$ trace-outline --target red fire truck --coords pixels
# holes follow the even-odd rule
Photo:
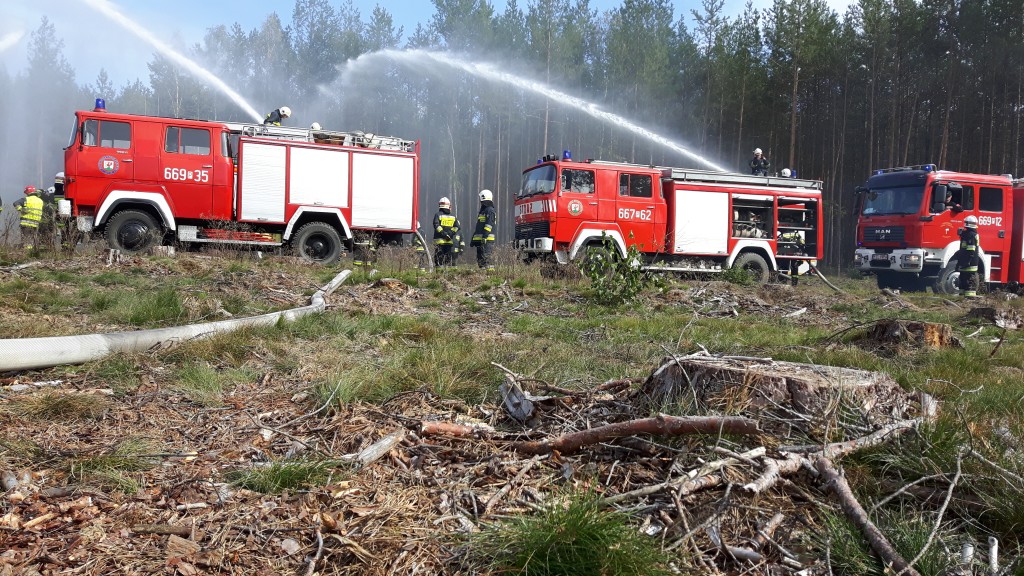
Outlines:
[[[875,274],[879,288],[897,288],[907,290],[924,290],[930,285],[937,293],[956,294],[958,275],[953,257],[959,247],[959,231],[963,229],[963,221],[969,214],[978,217],[982,285],[1005,286],[1015,290],[1024,280],[1024,247],[1024,188],[1016,187],[1011,175],[987,175],[938,170],[934,164],[877,170],[857,191],[861,194],[855,263],[862,272]]]
[[[99,107],[92,111],[77,111],[65,157],[65,198],[58,208],[62,215],[76,218],[79,231],[104,235],[111,247],[128,253],[139,252],[166,240],[275,247],[285,245],[306,259],[321,263],[334,263],[358,230],[376,234],[386,241],[416,231],[419,181],[419,142],[365,134],[110,113]]]
[[[683,272],[720,272],[735,267],[744,268],[760,281],[768,281],[779,271],[805,271],[822,256],[822,209],[820,181],[669,168],[591,160],[576,163],[567,152],[562,157],[548,156],[525,171],[515,205],[516,245],[528,258],[552,254],[559,263],[567,263],[599,249],[606,238],[613,242],[620,257],[633,245],[640,252],[644,268]]]

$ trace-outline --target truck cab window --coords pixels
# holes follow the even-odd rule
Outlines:
[[[989,212],[1003,212],[1003,190],[999,188],[981,187],[979,191],[979,210]]]
[[[196,155],[209,155],[211,151],[209,130],[200,129],[174,127],[168,127],[165,139],[165,151],[169,153],[178,153]]]
[[[594,185],[595,179],[594,172],[590,170],[564,169],[561,176],[561,188],[564,192],[588,194],[594,193],[595,189]]]
[[[83,146],[97,146],[106,148],[127,149],[131,148],[131,128],[129,123],[94,119],[85,121],[83,129]]]
[[[653,196],[652,189],[652,177],[649,175],[625,174],[620,174],[620,196],[641,197],[649,198]]]

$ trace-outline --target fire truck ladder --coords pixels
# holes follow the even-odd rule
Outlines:
[[[676,168],[664,168],[662,172],[662,178],[686,182],[697,182],[715,184],[750,185],[764,187],[774,187],[813,190],[821,190],[822,186],[821,181],[778,177],[768,177],[719,172],[680,169]]]
[[[244,124],[228,123],[231,130],[245,136],[254,137],[279,139],[365,148],[411,152],[415,150],[415,142],[391,136],[384,136],[358,131],[349,132],[325,130],[316,130],[259,124]]]

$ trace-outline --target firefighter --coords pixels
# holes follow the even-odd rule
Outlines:
[[[435,246],[435,261],[438,267],[448,267],[454,264],[454,256],[456,249],[456,238],[459,234],[461,224],[455,216],[451,214],[451,203],[448,197],[442,197],[438,204],[438,210],[433,219],[433,239]]]
[[[804,243],[804,236],[802,231],[790,231],[780,234],[780,241],[787,243],[784,248],[780,250],[780,253],[793,254],[805,254]],[[798,285],[801,260],[795,259],[789,259],[789,273],[791,285],[795,287]]]
[[[362,267],[371,268],[375,259],[376,247],[376,238],[370,233],[359,230],[353,231],[353,265],[357,267]]]
[[[424,272],[429,271],[429,267],[426,247],[421,239],[420,234],[414,233],[412,237],[412,243],[417,256],[417,269]]]
[[[284,106],[274,110],[267,114],[263,125],[269,125],[280,126],[283,119],[290,117],[291,113],[290,107]]]
[[[960,233],[960,247],[955,256],[957,260],[957,269],[959,273],[958,284],[961,296],[968,297],[976,297],[979,284],[978,270],[980,246],[977,228],[978,220],[976,216],[970,215],[965,218],[964,223],[965,228]]]
[[[15,204],[16,210],[21,214],[20,225],[22,244],[26,250],[30,250],[34,248],[35,242],[43,215],[44,206],[44,202],[35,186],[29,185],[24,188],[25,198],[18,200]]]
[[[962,206],[956,202],[953,196],[953,192],[947,188],[945,198],[943,203],[945,208],[954,212],[959,212],[963,211]]]
[[[477,262],[479,267],[491,271],[495,269],[493,259],[494,243],[496,239],[496,213],[493,202],[493,195],[490,190],[484,189],[479,193],[480,208],[474,233],[470,245],[477,247]]]
[[[768,159],[764,157],[762,150],[756,147],[753,151],[753,157],[749,163],[752,175],[761,176],[768,176],[768,171],[770,167],[770,163]]]

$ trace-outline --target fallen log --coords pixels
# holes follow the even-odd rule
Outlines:
[[[847,518],[859,528],[872,548],[886,566],[891,567],[893,572],[907,576],[921,576],[918,572],[895,550],[881,531],[872,522],[864,509],[856,499],[849,485],[827,456],[815,459],[814,465],[824,481],[826,489],[830,491],[835,497]]]
[[[463,424],[455,422],[435,421],[423,421],[420,425],[420,434],[423,436],[446,436],[453,437],[486,436],[495,433],[494,428],[484,423],[467,424]]]
[[[513,449],[519,452],[530,454],[547,454],[555,451],[565,454],[573,453],[583,447],[614,439],[642,434],[670,436],[675,435],[700,434],[723,434],[752,435],[760,432],[757,421],[743,417],[679,417],[660,414],[655,417],[616,423],[564,435],[551,439],[513,443]]]

